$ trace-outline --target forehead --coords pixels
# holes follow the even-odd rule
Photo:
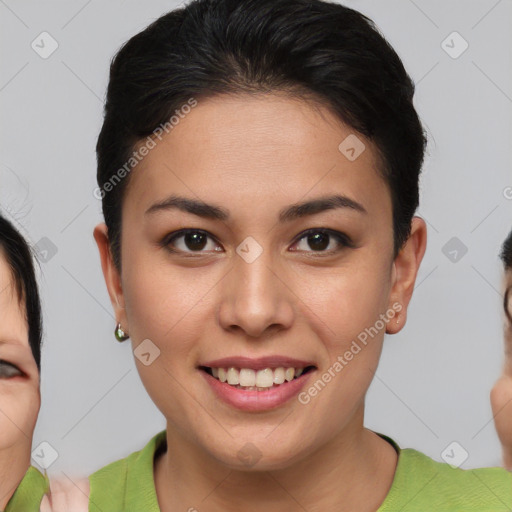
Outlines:
[[[171,131],[163,136],[138,165],[132,174],[126,195],[139,204],[143,205],[177,187],[188,195],[220,199],[229,195],[233,206],[251,203],[253,211],[260,205],[267,211],[271,204],[294,202],[301,198],[327,193],[337,188],[347,196],[367,196],[370,209],[374,209],[380,215],[391,208],[390,192],[378,169],[379,159],[372,143],[340,121],[330,109],[316,102],[302,100],[281,94],[255,95],[223,95],[198,101],[188,114],[182,115]],[[350,160],[342,151],[345,141],[350,141],[360,155]]]
[[[0,250],[0,303],[4,308],[11,300],[11,298],[18,299],[17,297],[15,283],[13,277],[12,270],[6,259],[5,253],[1,247]]]
[[[6,260],[3,253],[0,250],[0,341],[10,341],[28,343],[28,328],[25,316],[25,308],[23,303],[19,300],[11,269]]]

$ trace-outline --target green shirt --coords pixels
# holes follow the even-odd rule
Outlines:
[[[448,464],[437,462],[425,455],[413,449],[402,449],[389,437],[379,434],[383,438],[392,444],[398,453],[398,461],[391,489],[377,512],[512,512],[512,474],[501,468],[484,468],[469,470],[453,468]],[[153,466],[155,454],[166,449],[166,431],[164,430],[153,437],[143,449],[102,468],[90,476],[90,495],[89,512],[160,512],[156,494],[153,473]]]
[[[24,476],[8,503],[4,512],[39,512],[42,498],[49,491],[49,481],[47,476],[39,472],[39,470],[32,466],[30,466]]]

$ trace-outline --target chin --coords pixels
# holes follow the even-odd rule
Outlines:
[[[253,436],[248,435],[237,437],[228,442],[224,439],[213,446],[204,447],[214,459],[228,468],[237,471],[257,472],[282,470],[291,467],[298,460],[305,456],[303,443],[303,439],[296,442],[289,438],[283,439],[276,438],[273,442],[269,442],[268,436],[261,431]]]
[[[236,471],[257,473],[262,472],[284,470],[294,465],[289,454],[283,454],[280,458],[279,454],[273,453],[262,453],[257,447],[254,451],[254,445],[248,444],[237,452],[231,454],[227,454],[217,460],[230,469]]]

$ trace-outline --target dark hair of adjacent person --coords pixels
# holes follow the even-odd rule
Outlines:
[[[507,237],[502,246],[500,256],[503,263],[506,272],[512,271],[512,232],[511,230]],[[505,292],[504,297],[504,309],[507,317],[512,327],[512,317],[511,308],[509,304],[512,299],[512,286],[508,286]]]
[[[42,319],[40,297],[35,272],[33,256],[28,244],[12,223],[0,215],[0,257],[4,258],[10,268],[19,303],[24,304],[28,328],[29,343],[39,371],[40,369],[42,332]]]
[[[503,243],[501,250],[500,257],[504,265],[505,270],[512,270],[512,229]]]
[[[315,100],[328,107],[342,122],[370,139],[377,147],[381,163],[379,170],[389,187],[392,200],[395,256],[409,236],[412,218],[419,203],[419,179],[427,141],[425,133],[413,104],[414,85],[397,54],[370,19],[356,11],[338,4],[314,0],[193,0],[183,7],[163,15],[123,45],[111,62],[103,125],[97,141],[97,181],[101,190],[113,175],[128,162],[138,142],[149,135],[192,98],[198,100],[222,94],[285,92],[295,98]],[[130,173],[102,196],[102,206],[114,262],[120,270],[121,208]]]

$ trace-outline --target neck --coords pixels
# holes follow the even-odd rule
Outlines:
[[[235,510],[249,510],[253,512],[276,512],[291,508],[307,510],[311,512],[325,510],[374,512],[384,500],[392,484],[398,456],[393,447],[379,436],[362,426],[362,409],[356,421],[326,443],[287,467],[265,471],[234,469],[223,464],[167,426],[167,451],[155,461],[155,482],[159,504],[162,512],[169,512],[173,510],[199,511],[206,506],[210,511]]]
[[[4,510],[8,503],[24,476],[30,465],[30,453],[24,449],[24,454],[20,456],[19,446],[14,446],[0,450],[0,510]]]

